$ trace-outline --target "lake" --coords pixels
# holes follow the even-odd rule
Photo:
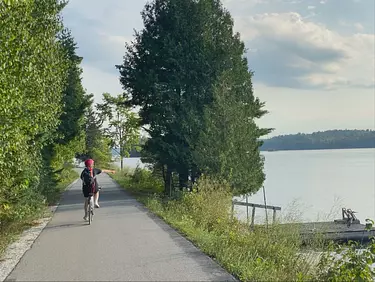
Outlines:
[[[264,184],[266,193],[267,205],[282,206],[282,216],[303,221],[321,221],[341,218],[341,207],[349,208],[357,212],[357,216],[363,224],[366,218],[375,218],[375,149],[347,149],[343,150],[288,151],[262,152],[265,157],[265,166],[266,180]],[[248,198],[250,203],[264,204],[262,188],[258,193]],[[124,165],[134,168],[138,165],[143,166],[138,158],[124,159]],[[265,210],[256,209],[256,223],[264,220]],[[240,218],[246,218],[246,207],[235,208]],[[271,210],[268,217],[273,218]]]

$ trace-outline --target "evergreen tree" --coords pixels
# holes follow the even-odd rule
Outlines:
[[[155,162],[166,166],[166,191],[170,189],[171,172],[178,172],[180,188],[186,186],[189,176],[195,181],[201,171],[214,171],[198,158],[196,154],[206,142],[200,140],[209,126],[205,111],[214,104],[216,86],[226,71],[230,70],[235,75],[240,72],[241,77],[237,79],[238,83],[251,84],[251,76],[247,69],[247,62],[243,58],[245,48],[238,35],[233,32],[233,21],[229,13],[218,0],[155,0],[146,5],[142,14],[144,29],[136,33],[134,42],[127,46],[123,64],[119,66],[121,82],[125,91],[129,94],[129,105],[139,106],[142,125],[147,125],[150,138],[144,146],[148,158],[153,158]],[[246,101],[247,117],[251,130],[245,131],[254,135],[248,136],[249,141],[266,132],[255,128],[254,118],[261,116],[263,104],[253,97],[251,85],[236,92],[229,91],[230,95],[234,95],[233,100]],[[260,181],[250,190],[259,189],[264,177],[255,177]],[[255,165],[262,169],[262,163],[254,156]],[[259,145],[256,141],[250,141],[255,148]]]
[[[87,100],[89,101],[89,105],[85,112],[84,123],[85,149],[83,153],[79,153],[75,156],[79,159],[83,161],[89,158],[94,159],[96,166],[104,168],[108,168],[110,164],[112,158],[111,147],[111,140],[105,136],[104,131],[102,128],[103,121],[100,116],[94,109],[94,104],[93,95],[91,94],[87,96]]]

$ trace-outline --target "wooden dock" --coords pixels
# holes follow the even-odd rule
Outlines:
[[[327,240],[343,242],[354,241],[365,243],[369,241],[371,237],[375,237],[375,228],[373,227],[369,230],[366,229],[366,225],[361,223],[355,216],[355,212],[350,209],[342,208],[342,218],[329,222],[318,222],[296,223],[286,223],[280,225],[286,226],[290,225],[294,228],[298,228],[304,242],[306,242],[314,238],[318,235],[320,236],[322,240]],[[255,212],[256,208],[269,210],[273,210],[273,217],[272,224],[276,224],[276,212],[281,211],[281,207],[275,206],[257,204],[237,201],[232,201],[232,212],[235,206],[246,206],[247,221],[250,225],[250,229],[254,229]],[[251,221],[249,215],[249,208],[252,208]]]
[[[343,242],[352,241],[356,241],[365,243],[369,241],[371,237],[375,237],[375,229],[373,228],[369,231],[366,230],[366,225],[359,223],[354,223],[349,226],[343,223],[334,221],[332,222],[318,222],[304,223],[300,224],[300,232],[304,241],[312,240],[311,239],[318,234],[322,235],[322,239],[327,240],[338,241]]]

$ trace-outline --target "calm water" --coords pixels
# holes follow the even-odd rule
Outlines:
[[[351,150],[330,150],[262,152],[266,159],[265,166],[266,180],[264,184],[266,192],[267,205],[282,206],[282,215],[305,221],[325,220],[341,217],[341,207],[350,208],[357,212],[357,216],[363,223],[366,218],[375,218],[375,149],[355,149]],[[263,191],[262,190],[249,198],[249,202],[263,204]],[[135,168],[137,164],[142,165],[139,159],[134,158],[124,160],[124,165]],[[265,214],[264,210],[257,209],[256,221],[258,222],[264,219]],[[246,209],[241,207],[237,210],[241,218],[246,218]],[[269,217],[273,217],[270,212]]]

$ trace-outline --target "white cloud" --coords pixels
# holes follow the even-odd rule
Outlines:
[[[121,85],[119,81],[119,75],[108,73],[110,72],[103,71],[98,68],[85,64],[84,60],[82,66],[84,75],[83,76],[83,84],[86,89],[88,93],[93,93],[95,98],[95,103],[101,102],[102,97],[102,93],[107,92],[111,93],[112,95],[116,95],[122,93],[122,89]]]
[[[299,13],[291,12],[287,13],[269,13],[247,17],[237,18],[237,27],[247,45],[260,51],[254,57],[260,54],[264,57],[272,57],[269,68],[285,69],[285,73],[280,73],[280,76],[289,76],[284,79],[293,80],[296,84],[330,89],[338,87],[371,87],[374,83],[374,65],[375,57],[374,53],[375,47],[373,34],[363,34],[359,33],[345,36],[331,30],[324,25],[305,20]],[[249,65],[257,72],[257,61],[255,58],[255,65]],[[252,59],[250,56],[250,64]]]
[[[363,31],[364,29],[363,25],[360,23],[355,23],[354,26],[358,31]]]
[[[362,0],[360,4],[350,0],[341,0],[337,9],[338,0],[223,0],[224,6],[228,8],[234,18],[236,30],[240,32],[249,50],[247,54],[251,69],[255,71],[254,83],[256,95],[266,102],[266,107],[272,113],[261,119],[260,124],[267,127],[276,127],[274,134],[281,134],[301,131],[306,132],[336,128],[375,128],[375,112],[374,79],[374,0]],[[100,102],[102,92],[117,94],[122,92],[118,72],[113,65],[121,63],[125,51],[124,44],[133,38],[133,28],[142,29],[141,11],[147,0],[71,0],[64,12],[65,22],[71,29],[79,47],[78,52],[83,58],[83,83],[88,92],[95,93],[96,102]],[[314,9],[306,9],[313,5]]]

